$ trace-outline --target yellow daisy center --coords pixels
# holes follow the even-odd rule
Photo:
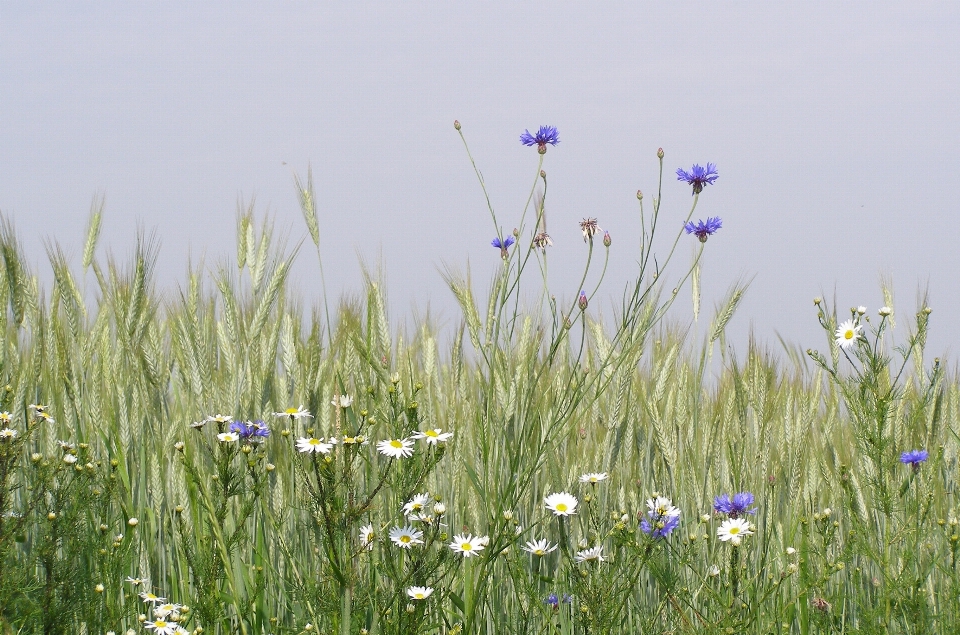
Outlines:
[[[167,622],[163,620],[156,620],[154,623],[155,628],[164,628],[167,626]]]
[[[536,555],[541,556],[545,555],[545,553],[546,553],[544,549],[537,549],[532,552]]]
[[[394,448],[398,448],[398,449],[403,447],[403,443],[399,440],[394,439],[390,441],[390,446]]]
[[[740,529],[738,526],[734,526],[729,529],[729,534],[734,535],[740,533]]]
[[[849,340],[853,339],[855,337],[855,333],[853,329],[849,329],[845,331],[843,335],[844,339]]]
[[[414,598],[417,599],[425,599],[425,594],[421,592],[417,592],[414,594]]]
[[[568,507],[565,503],[557,503],[555,507],[556,510],[562,512],[567,511]]]
[[[313,446],[319,445],[321,444],[320,440],[315,438],[311,438],[308,443]]]
[[[435,430],[428,430],[424,433],[426,437],[431,437],[435,438],[439,436]]]
[[[408,543],[411,541],[411,537],[408,535],[403,535],[398,539],[403,543]]]
[[[284,412],[289,415],[296,414],[298,411],[298,409],[296,408],[289,408]]]
[[[461,550],[464,551],[470,551],[473,549],[473,545],[469,542],[465,542],[461,543]]]

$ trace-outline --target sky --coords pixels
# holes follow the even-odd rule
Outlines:
[[[881,306],[880,277],[893,281],[900,337],[924,289],[934,310],[927,354],[957,356],[952,317],[960,311],[956,168],[960,163],[960,3],[809,2],[667,3],[418,2],[414,3],[180,2],[0,3],[0,213],[13,222],[40,275],[49,277],[44,242],[58,241],[79,270],[91,202],[100,193],[107,201],[99,253],[128,259],[140,231],[158,237],[157,289],[172,294],[183,284],[190,261],[212,271],[235,260],[238,203],[250,204],[292,247],[303,241],[292,277],[307,307],[322,298],[317,257],[302,219],[292,176],[312,169],[321,224],[321,251],[328,297],[356,294],[362,289],[361,263],[383,271],[393,322],[409,325],[428,312],[451,332],[461,316],[440,272],[446,267],[470,269],[476,292],[484,295],[501,259],[489,243],[497,232],[453,121],[460,120],[503,232],[517,226],[536,173],[538,154],[517,141],[525,129],[556,125],[561,142],[546,153],[550,289],[560,299],[574,299],[587,252],[577,223],[591,216],[613,237],[608,273],[590,309],[610,314],[635,271],[641,230],[636,190],[644,191],[646,212],[658,184],[657,148],[665,151],[659,252],[664,255],[693,203],[689,185],[676,181],[675,169],[715,162],[720,178],[701,194],[694,218],[723,217],[723,228],[704,246],[700,332],[731,283],[749,279],[750,289],[729,328],[731,345],[743,351],[749,332],[776,351],[778,335],[793,346],[826,348],[811,299],[824,295],[841,308]],[[685,236],[668,271],[681,277],[699,243]],[[692,318],[689,288],[683,290],[670,316],[688,323]]]

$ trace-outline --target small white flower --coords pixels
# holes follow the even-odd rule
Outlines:
[[[442,432],[442,429],[439,428],[435,429],[429,429],[423,432],[417,431],[412,436],[413,439],[424,439],[430,445],[434,445],[447,441],[454,436],[454,432]]]
[[[589,561],[603,562],[605,560],[602,554],[603,545],[576,552],[575,561],[578,563]]]
[[[324,443],[321,439],[304,437],[298,439],[296,444],[298,452],[305,453],[315,453],[326,454],[330,452],[333,447],[333,443]]]
[[[160,597],[149,591],[144,591],[139,594],[139,596],[144,602],[156,604],[165,602],[167,598]]]
[[[576,509],[579,501],[573,496],[565,492],[549,494],[544,500],[544,505],[557,516],[568,516],[576,513]]]
[[[369,551],[373,549],[375,536],[372,524],[362,526],[359,530],[359,538],[361,546],[362,547]]]
[[[131,577],[126,577],[126,581],[132,584],[136,587],[136,586],[140,586],[147,583],[146,579]]]
[[[65,454],[62,459],[64,463],[71,464],[71,465],[76,463],[78,459],[75,455],[71,454]]]
[[[277,417],[289,417],[293,419],[312,418],[313,416],[309,411],[304,409],[302,404],[297,408],[289,408],[284,411],[271,413]]]
[[[9,428],[5,428],[0,431],[0,440],[4,441],[14,439],[18,434],[17,430]]]
[[[711,566],[708,570],[708,575],[711,577],[715,577],[719,576],[720,572],[719,566],[715,565],[711,565]]]
[[[231,432],[225,432],[217,435],[218,440],[223,443],[228,443],[235,442],[239,439],[239,435],[235,433]]]
[[[836,344],[843,349],[846,349],[853,345],[856,340],[861,337],[862,330],[862,326],[856,323],[852,319],[844,322],[839,326],[835,334],[836,340]]]
[[[539,540],[532,540],[527,542],[523,549],[531,554],[542,557],[558,548],[558,545],[552,545],[547,539],[543,539]]]
[[[856,310],[856,312],[860,315],[861,315],[865,314],[867,310],[865,306],[858,306]]]
[[[391,439],[379,441],[376,446],[379,453],[394,458],[405,458],[413,455],[413,442],[408,439]]]
[[[603,480],[607,479],[609,475],[605,472],[600,473],[587,473],[580,476],[579,481],[582,483],[588,483],[595,484]]]
[[[430,596],[433,592],[433,587],[410,586],[406,592],[409,597],[415,600],[424,600]]]
[[[416,495],[403,506],[402,510],[405,516],[417,515],[421,514],[430,500],[430,496],[429,491],[425,493]]]
[[[446,508],[444,504],[438,501],[433,507],[433,511],[435,515],[440,516],[444,515],[446,511]]]
[[[786,550],[786,554],[790,556],[792,556],[796,554],[796,549],[792,547],[787,547]]]
[[[138,525],[139,521],[136,517],[131,517],[133,518],[128,519],[127,523],[129,526],[134,527]]]
[[[348,395],[334,395],[330,404],[338,408],[346,408],[350,406],[353,402],[353,398]]]
[[[210,422],[216,423],[221,425],[229,423],[233,421],[232,415],[227,415],[218,414],[207,417],[207,421]]]
[[[389,535],[392,542],[402,548],[408,549],[417,544],[423,544],[423,532],[418,530],[411,526],[404,527],[395,527],[391,530]]]
[[[160,618],[165,618],[172,613],[179,611],[182,605],[174,603],[165,603],[163,604],[155,605],[153,612],[155,617]]]
[[[887,306],[882,306],[878,311],[879,315],[883,317],[885,317],[891,315],[893,311],[891,307]]]
[[[743,518],[738,518],[725,520],[717,530],[717,535],[720,540],[724,542],[730,541],[734,546],[741,545],[742,537],[754,535],[749,522]]]
[[[485,548],[489,541],[489,538],[485,536],[476,536],[460,534],[455,536],[449,546],[454,552],[459,553],[465,558],[471,557],[477,554]]]
[[[155,631],[157,635],[175,635],[178,627],[177,623],[167,621],[160,619],[158,619],[152,622],[148,621],[144,622],[144,628]]]
[[[648,499],[646,503],[649,511],[662,518],[680,517],[681,511],[673,505],[671,499],[660,496],[654,498]]]

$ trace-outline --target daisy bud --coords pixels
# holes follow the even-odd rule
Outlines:
[[[578,305],[582,312],[587,309],[588,304],[588,300],[586,295],[584,291],[581,291],[578,300]]]
[[[858,306],[856,310],[857,313],[861,315],[865,314],[867,310],[865,306]]]
[[[822,300],[820,297],[816,297],[813,299],[813,303],[817,306],[818,306],[821,304]]]
[[[798,565],[794,563],[792,563],[788,566],[788,570],[792,575],[792,573],[796,573],[798,570]]]
[[[455,119],[454,124],[455,130],[460,131],[461,129],[461,125],[459,121]]]
[[[786,550],[786,554],[792,556],[796,554],[796,549],[792,547],[788,547]]]
[[[271,463],[267,463],[265,467],[268,472],[270,472],[274,471],[276,467],[275,465]]]
[[[705,523],[709,522],[711,518],[709,514],[704,514],[701,516],[701,520],[704,524]]]
[[[95,591],[98,593],[103,593],[105,589],[104,585],[102,584],[97,584],[95,587]]]
[[[31,461],[35,463],[38,462],[42,459],[42,454],[38,453],[33,453],[31,456]]]
[[[504,519],[509,521],[513,519],[513,512],[510,510],[504,510],[502,515]]]
[[[888,316],[892,313],[892,309],[887,306],[885,306],[880,308],[878,312],[880,316],[884,317]]]
[[[48,520],[52,521],[56,519],[57,515],[53,512],[49,512],[47,516]]]
[[[183,452],[185,446],[183,442],[179,441],[174,444],[174,446],[175,450],[179,452]]]
[[[715,577],[719,576],[720,572],[720,568],[716,565],[712,565],[709,569],[707,574],[711,577]]]
[[[135,517],[128,519],[127,523],[130,527],[134,527],[138,525],[139,521],[136,517]]]

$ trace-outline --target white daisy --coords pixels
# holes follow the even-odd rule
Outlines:
[[[413,455],[413,442],[408,439],[390,439],[377,442],[377,449],[379,453],[394,458],[405,458]]]
[[[160,597],[149,591],[144,591],[139,594],[139,596],[143,601],[156,604],[165,602],[167,598]]]
[[[3,428],[5,429],[0,430],[0,440],[10,440],[16,437],[18,433],[15,429],[7,428]]]
[[[326,454],[330,452],[334,445],[330,443],[324,443],[321,439],[304,437],[298,439],[296,444],[298,452],[305,453],[313,452],[314,453]]]
[[[4,412],[0,412],[0,423],[7,424],[11,423],[13,418],[11,413],[7,411],[2,411]]]
[[[575,561],[578,563],[589,561],[603,562],[605,560],[602,554],[603,545],[576,552]]]
[[[429,429],[423,432],[417,431],[412,436],[413,439],[425,439],[429,446],[448,441],[454,434],[453,432],[442,432],[442,429],[436,428],[438,429]]]
[[[542,557],[558,548],[558,545],[552,545],[547,539],[535,540],[537,541],[532,540],[527,542],[523,549],[531,554]]]
[[[879,315],[883,317],[886,317],[892,314],[892,308],[888,306],[882,306],[878,311]]]
[[[726,519],[717,530],[717,535],[720,540],[725,542],[729,541],[734,545],[740,545],[744,536],[754,535],[749,522],[745,518]]]
[[[367,524],[369,525],[362,526],[359,531],[359,537],[361,546],[369,551],[373,549],[375,536],[372,524]]]
[[[174,603],[163,603],[165,604],[156,605],[153,610],[154,616],[158,618],[165,618],[172,613],[179,611],[182,605]]]
[[[218,415],[208,416],[207,421],[219,424],[224,424],[232,422],[233,418],[232,415],[228,415],[216,414]]]
[[[429,597],[433,591],[433,587],[410,586],[406,592],[409,597],[415,600],[423,600]]]
[[[659,496],[651,499],[648,499],[646,503],[649,511],[662,518],[670,518],[681,516],[681,511],[673,505],[671,499]]]
[[[461,534],[455,536],[449,546],[453,551],[459,553],[465,558],[471,557],[477,554],[485,548],[489,542],[489,538],[485,536],[474,537],[471,535],[465,535]]]
[[[420,494],[415,495],[410,501],[405,504],[402,511],[406,516],[417,515],[424,511],[425,507],[430,502],[430,495],[429,492]]]
[[[862,326],[856,323],[852,319],[844,322],[838,327],[835,335],[837,345],[844,349],[848,348],[853,345],[856,340],[861,337],[862,330]]]
[[[345,408],[350,406],[353,402],[353,398],[347,395],[334,395],[330,404],[338,408]]]
[[[605,472],[600,473],[587,473],[580,476],[579,481],[582,483],[588,483],[595,484],[603,480],[605,480],[610,476]]]
[[[390,538],[393,543],[402,548],[408,549],[417,544],[423,544],[423,533],[410,525],[405,527],[394,527],[390,532]]]
[[[225,432],[217,435],[218,440],[224,443],[235,442],[239,439],[239,435],[235,433],[231,432]]]
[[[578,504],[578,500],[573,496],[565,492],[549,494],[544,500],[544,505],[557,516],[568,516],[576,513],[576,508]]]
[[[132,583],[135,587],[140,586],[147,583],[148,580],[137,577],[127,577],[126,582]]]
[[[65,454],[62,459],[64,463],[71,464],[75,464],[78,460],[76,456],[72,454]]]
[[[146,629],[153,630],[159,635],[175,635],[178,627],[177,623],[167,621],[160,619],[158,619],[152,622],[148,621],[144,622],[144,626]]]
[[[304,409],[302,404],[297,408],[289,408],[284,411],[271,413],[277,417],[289,417],[293,419],[312,418],[313,416],[309,411]]]

